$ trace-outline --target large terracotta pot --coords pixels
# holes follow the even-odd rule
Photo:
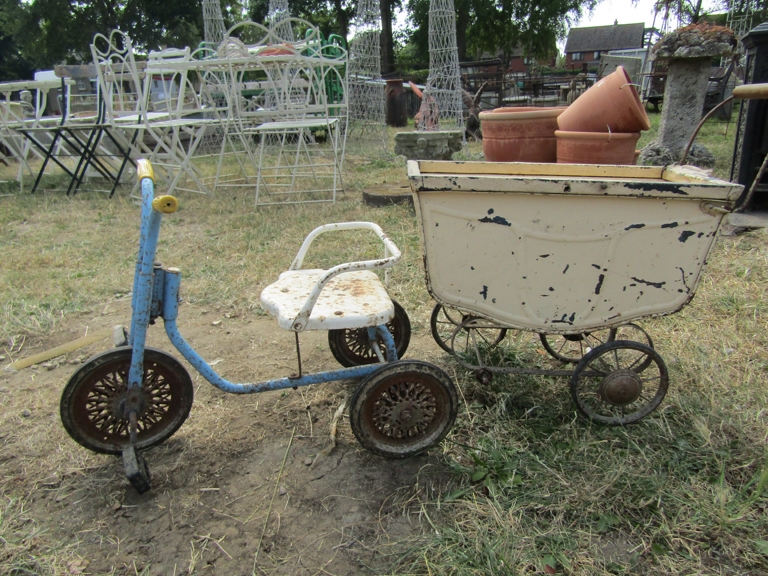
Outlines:
[[[635,148],[640,136],[639,132],[631,133],[569,132],[559,130],[555,132],[557,144],[557,163],[589,164],[607,164],[630,165],[635,164]]]
[[[484,156],[487,161],[498,162],[555,162],[557,145],[554,134],[557,127],[557,117],[563,112],[563,108],[511,107],[492,110],[479,113],[483,138],[482,143]]]
[[[618,66],[613,73],[603,78],[577,98],[558,118],[558,126],[560,130],[576,132],[601,132],[632,133],[650,129],[650,122],[644,107],[630,78],[622,66]]]

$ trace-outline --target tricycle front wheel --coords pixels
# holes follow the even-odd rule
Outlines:
[[[65,429],[75,441],[94,452],[119,455],[130,444],[129,421],[124,417],[123,410],[127,389],[132,352],[130,346],[107,351],[92,358],[80,367],[70,379],[64,389],[60,404],[60,416]],[[172,435],[185,421],[191,409],[193,398],[193,385],[188,372],[176,359],[164,352],[156,349],[145,348],[144,371],[141,389],[141,412],[138,416],[138,431],[136,449],[141,450],[161,443]]]
[[[351,367],[372,364],[378,362],[378,358],[369,341],[367,328],[349,329],[328,330],[328,341],[331,352],[337,361],[344,367]],[[393,318],[386,326],[392,335],[395,342],[398,359],[402,358],[406,352],[410,341],[411,333],[411,327],[409,317],[400,304],[393,300],[395,314]],[[386,356],[384,344],[377,336],[377,341],[382,354]]]
[[[446,435],[455,422],[458,409],[457,391],[452,380],[443,370],[429,363],[418,361],[399,361],[384,366],[369,376],[360,384],[352,398],[350,406],[350,420],[353,433],[364,447],[375,454],[392,458],[403,458],[420,453],[439,443]]]
[[[653,348],[637,342],[618,340],[598,346],[588,352],[577,366],[572,376],[570,387],[571,395],[579,410],[588,417],[600,423],[612,425],[623,425],[639,421],[659,406],[667,392],[669,381],[667,368],[662,358]]]

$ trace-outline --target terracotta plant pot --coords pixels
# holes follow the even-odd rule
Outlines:
[[[264,48],[258,51],[257,56],[267,56],[290,55],[296,55],[297,53],[296,49],[289,45],[285,44],[276,44]]]
[[[559,130],[555,132],[557,143],[557,163],[631,165],[635,163],[635,148],[640,136],[640,132],[630,133],[569,132]]]
[[[644,107],[631,80],[622,66],[618,66],[614,72],[600,80],[575,100],[558,118],[558,126],[560,130],[575,132],[599,132],[632,133],[650,129],[650,122]]]
[[[557,127],[557,117],[563,112],[564,108],[511,107],[513,108],[501,108],[479,113],[483,138],[482,143],[484,156],[487,161],[496,162],[556,162],[557,143],[554,134]]]

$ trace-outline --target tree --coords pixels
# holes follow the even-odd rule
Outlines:
[[[198,0],[126,0],[118,3],[108,0],[34,0],[30,3],[21,5],[13,38],[24,58],[36,69],[46,69],[60,63],[91,62],[89,46],[96,32],[107,34],[113,29],[120,29],[130,36],[136,48],[143,50],[157,49],[163,46],[195,46],[202,38],[202,11]]]
[[[19,24],[19,20],[22,15],[22,8],[19,0],[0,0],[0,78],[6,81],[31,78],[33,73],[32,65],[25,59],[15,38]]]
[[[394,53],[394,44],[392,24],[393,16],[393,9],[401,4],[399,0],[380,0],[381,24],[382,25],[380,42],[381,50],[381,70],[382,74],[387,74],[395,70]]]
[[[484,52],[495,54],[501,52],[507,60],[516,48],[522,47],[527,56],[544,57],[552,54],[557,40],[565,37],[570,24],[596,5],[598,0],[454,0],[457,14],[457,46],[460,60],[473,59]],[[429,0],[409,0],[408,4],[411,14],[411,20],[415,28],[410,40],[419,46],[419,51],[426,54],[428,49],[428,22]]]
[[[356,2],[352,0],[289,0],[289,8],[292,16],[304,19],[317,26],[326,38],[331,34],[337,34],[348,40],[350,22],[356,7]],[[261,0],[266,2],[268,5],[268,0]]]
[[[664,19],[669,20],[674,17],[677,25],[682,26],[699,22],[703,20],[712,21],[717,20],[717,15],[713,12],[725,12],[734,15],[742,15],[749,14],[753,15],[752,22],[757,23],[765,21],[768,10],[768,2],[764,0],[716,0],[709,4],[709,8],[704,8],[702,0],[657,0],[654,7],[656,13],[661,14]]]

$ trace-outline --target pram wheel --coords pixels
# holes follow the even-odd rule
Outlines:
[[[429,363],[418,361],[402,361],[385,365],[369,376],[360,384],[352,398],[350,406],[350,419],[352,430],[363,447],[376,454],[392,458],[403,458],[423,452],[440,442],[450,430],[457,416],[458,400],[455,385],[449,376],[441,369]]]
[[[588,352],[577,366],[572,376],[570,387],[571,395],[579,410],[588,417],[598,422],[611,425],[622,425],[636,422],[649,414],[659,406],[667,392],[669,380],[666,366],[660,355],[652,348],[644,344],[623,340],[617,340],[599,346]]]
[[[593,349],[614,339],[615,329],[608,329],[592,332],[587,332],[579,334],[551,334],[539,333],[541,343],[547,352],[553,357],[561,362],[570,363],[579,363],[585,355]]]
[[[372,349],[369,342],[367,329],[352,329],[328,330],[328,343],[334,357],[343,367],[350,367],[378,363],[378,357]],[[394,338],[398,359],[402,358],[407,350],[411,335],[411,326],[407,313],[398,302],[393,300],[395,315],[386,326]],[[378,341],[382,354],[386,355],[383,342]]]
[[[633,323],[618,326],[613,332],[613,336],[611,341],[620,341],[618,340],[637,342],[644,344],[651,348],[655,348],[652,339],[646,331],[638,325]],[[634,371],[639,373],[646,369],[653,361],[651,357],[647,356],[640,364],[633,368]]]
[[[561,335],[540,333],[539,335],[542,345],[551,356],[565,363],[578,363],[591,350],[602,344],[616,340],[626,340],[644,343],[653,349],[653,343],[649,334],[634,322],[614,328],[569,335]]]
[[[63,425],[71,437],[81,445],[95,452],[118,455],[130,444],[129,421],[123,417],[122,406],[126,395],[132,352],[130,346],[107,351],[92,358],[76,371],[65,386],[60,403],[60,414]],[[191,409],[193,398],[193,385],[188,372],[175,358],[160,350],[145,348],[144,373],[141,392],[143,408],[138,416],[138,433],[135,448],[141,450],[161,443],[172,435],[185,421]]]
[[[436,343],[445,351],[451,354],[455,352],[465,353],[473,347],[473,334],[477,343],[483,343],[489,346],[494,346],[503,340],[507,333],[507,329],[491,327],[466,328],[454,337],[453,346],[451,348],[451,339],[458,326],[474,316],[465,314],[455,309],[440,304],[436,304],[431,314],[430,323],[431,332]]]

